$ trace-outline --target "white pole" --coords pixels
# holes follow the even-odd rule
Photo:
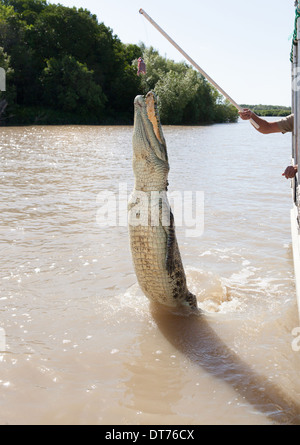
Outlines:
[[[157,23],[141,8],[139,11],[161,34],[182,54],[202,75],[220,92],[223,96],[227,98],[232,105],[236,107],[239,111],[243,111],[243,108],[238,105],[216,82],[189,56]],[[251,123],[257,128],[259,128],[258,124],[251,119]]]

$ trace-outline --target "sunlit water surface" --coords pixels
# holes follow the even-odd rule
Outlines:
[[[182,424],[300,424],[300,353],[292,349],[293,329],[299,325],[294,282],[289,215],[291,204],[290,184],[281,175],[290,160],[291,135],[261,136],[247,122],[203,127],[164,127],[170,161],[169,190],[183,195],[185,191],[204,193],[204,232],[190,238],[184,224],[177,225],[177,236],[190,288],[197,296],[203,316],[185,317],[151,306],[138,287],[132,264],[127,229],[120,213],[119,190],[130,193],[133,188],[131,127],[43,127],[1,128],[0,133],[0,207],[1,211],[0,232],[0,327],[5,334],[6,351],[0,352],[0,424]],[[116,205],[116,224],[110,228],[99,225],[104,193],[109,192]]]

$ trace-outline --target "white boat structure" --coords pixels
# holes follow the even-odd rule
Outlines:
[[[294,115],[294,128],[292,140],[292,161],[293,165],[298,165],[300,158],[300,19],[300,0],[296,0],[295,3],[295,24],[292,49],[291,53],[292,73],[292,111]],[[297,173],[295,178],[292,181],[292,193],[293,207],[291,211],[291,227],[294,265],[297,298],[299,314],[300,318],[300,192],[299,173]]]

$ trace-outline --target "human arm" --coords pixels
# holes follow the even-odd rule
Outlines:
[[[265,134],[277,133],[281,132],[281,130],[278,125],[277,122],[269,122],[264,119],[261,118],[255,114],[255,113],[248,109],[244,109],[243,111],[239,112],[240,117],[244,120],[248,120],[252,119],[254,122],[258,124],[258,128],[256,127],[255,127],[260,133]]]

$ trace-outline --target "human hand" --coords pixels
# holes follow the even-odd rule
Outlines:
[[[290,179],[294,178],[298,170],[297,166],[288,166],[285,171],[285,172],[281,175],[286,177],[286,179]]]
[[[244,110],[239,112],[240,117],[244,120],[250,120],[252,117],[252,111],[249,109],[242,109]]]

